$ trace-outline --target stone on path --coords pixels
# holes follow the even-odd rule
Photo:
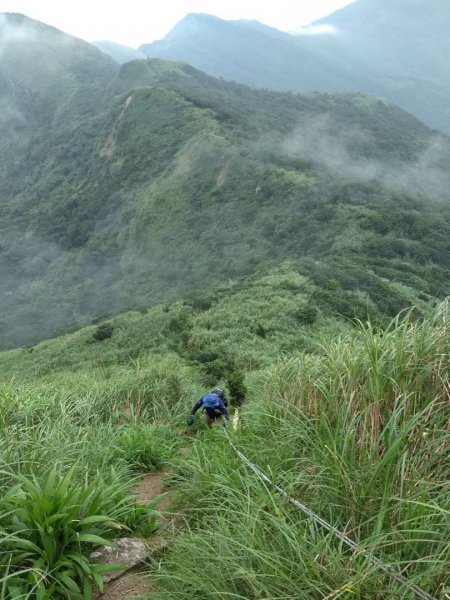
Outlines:
[[[103,575],[104,582],[107,583],[122,576],[127,571],[143,562],[152,554],[153,550],[141,540],[136,538],[120,538],[115,541],[116,547],[104,546],[91,553],[90,557],[96,562],[107,565],[113,565],[117,564],[124,565],[123,570],[112,571]]]

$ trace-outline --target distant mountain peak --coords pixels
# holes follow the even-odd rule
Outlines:
[[[171,29],[165,37],[164,40],[169,41],[177,38],[181,35],[190,35],[202,28],[226,24],[226,22],[219,18],[205,13],[189,13]]]
[[[146,57],[143,53],[136,49],[107,40],[98,40],[91,43],[98,48],[104,53],[108,55],[119,64],[123,64],[132,60],[146,59]]]
[[[50,31],[54,34],[71,37],[71,36],[52,26],[31,18],[21,13],[0,13],[0,34],[3,28],[8,27],[24,28],[24,27],[36,30],[37,31]]]
[[[179,23],[192,21],[196,22],[198,21],[205,22],[223,22],[224,20],[219,17],[206,13],[194,13],[189,12]]]

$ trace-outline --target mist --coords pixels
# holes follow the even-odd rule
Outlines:
[[[10,102],[7,98],[2,98],[0,95],[0,126],[6,126],[4,127],[14,126],[18,126],[26,124],[27,120],[23,113],[19,110],[17,106]],[[1,88],[0,93],[1,95]]]
[[[338,35],[340,32],[335,26],[327,24],[315,25],[312,24],[293,31],[292,33],[296,35],[314,36],[319,35]]]
[[[64,248],[32,231],[10,227],[0,233],[4,251],[0,253],[0,347],[5,348],[34,342],[88,323],[95,317],[106,313],[115,312],[120,308],[116,296],[111,293],[111,284],[119,278],[118,256],[101,256],[96,252],[86,250],[81,253]]]
[[[374,136],[372,132],[367,131],[356,125],[351,127],[337,127],[331,116],[326,114],[300,121],[293,133],[282,141],[281,151],[285,156],[301,158],[312,161],[337,175],[363,181],[380,181],[391,188],[402,190],[414,195],[418,193],[437,199],[450,198],[450,157],[448,140],[440,134],[433,135],[426,146],[410,161],[392,161],[387,152],[382,158],[374,157],[368,159],[367,155],[374,146]]]
[[[6,15],[0,13],[0,61],[2,58],[4,53],[11,44],[19,44],[28,43],[37,39],[37,33],[35,29],[22,21],[19,17],[12,19]]]

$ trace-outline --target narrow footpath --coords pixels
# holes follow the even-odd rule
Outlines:
[[[100,600],[130,600],[150,594],[154,588],[154,584],[146,572],[145,566],[141,565],[128,570],[121,577],[106,584],[104,593],[96,597]],[[170,473],[166,472],[157,472],[143,475],[137,486],[132,490],[132,494],[136,496],[139,504],[145,505],[152,500],[164,492],[164,487],[163,480]],[[174,516],[166,515],[160,519],[161,526],[147,541],[153,550],[157,552],[165,547],[164,532],[168,530],[173,525]],[[156,508],[160,511],[166,511],[170,506],[173,499],[173,492],[169,492],[162,500]]]

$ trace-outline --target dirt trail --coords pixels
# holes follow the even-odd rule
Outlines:
[[[122,577],[111,582],[106,585],[104,594],[98,596],[99,600],[131,600],[147,595],[154,589],[154,585],[150,578],[145,574],[145,568],[141,567],[136,567],[126,572]],[[132,491],[140,504],[146,504],[164,492],[164,488],[163,479],[170,473],[164,472],[150,473],[143,475],[140,481]],[[151,547],[156,550],[163,548],[165,545],[163,534],[173,522],[173,518],[169,515],[159,520],[162,521],[161,527],[151,536],[148,542]],[[173,493],[169,492],[161,501],[156,508],[160,511],[164,511],[168,509],[173,499]]]
[[[140,481],[132,491],[132,494],[136,496],[139,504],[146,504],[164,492],[164,488],[163,479],[169,474],[166,472],[158,472],[154,473],[150,473],[143,475]],[[173,496],[169,492],[161,501],[156,508],[161,511],[167,510],[171,502]]]
[[[103,595],[99,596],[99,600],[132,600],[139,597],[147,595],[154,590],[153,582],[139,569],[132,569],[125,574],[120,578],[109,583],[105,587],[105,591]]]
[[[102,157],[110,157],[114,154],[116,147],[116,137],[119,126],[122,119],[126,110],[129,106],[134,96],[132,93],[126,99],[122,106],[122,110],[118,116],[116,121],[113,125],[110,133],[107,140],[104,145],[99,151],[99,155]]]

